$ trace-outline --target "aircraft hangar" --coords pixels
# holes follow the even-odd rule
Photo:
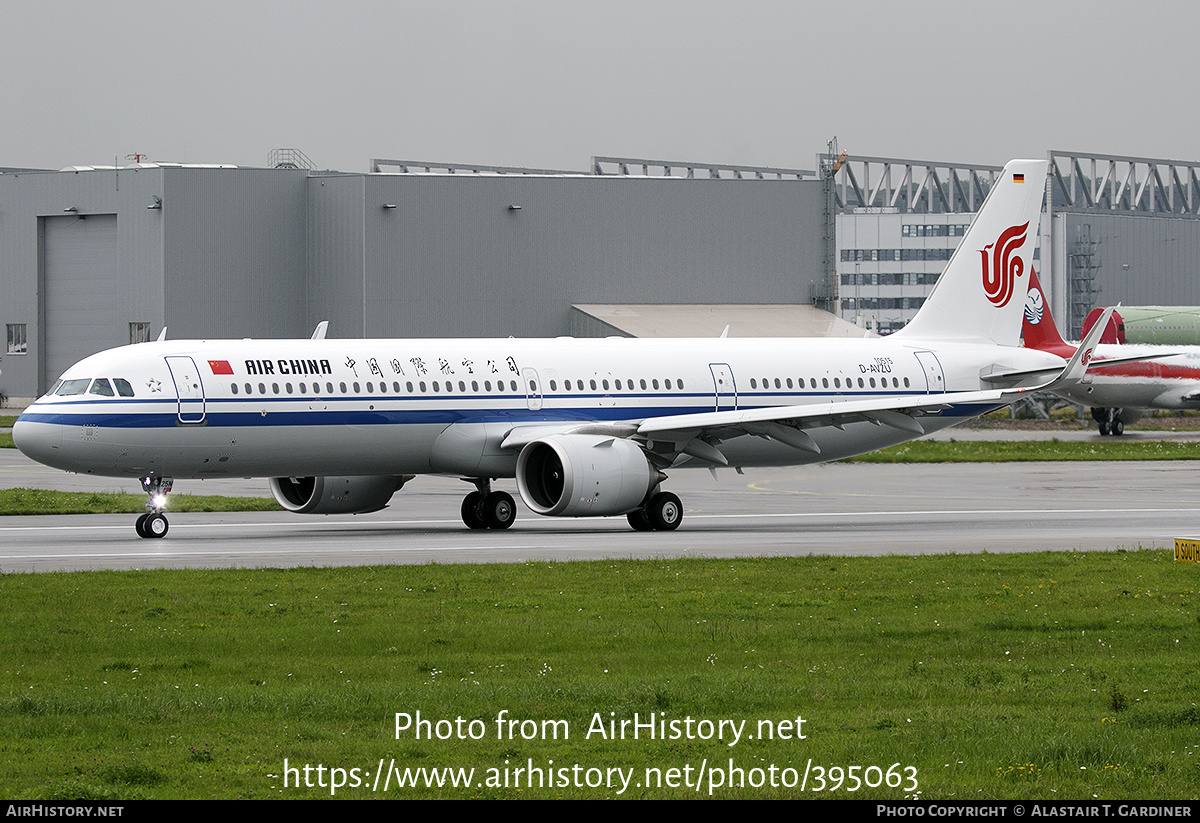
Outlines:
[[[919,309],[998,173],[1000,167],[819,154],[813,171],[595,156],[588,172],[373,159],[367,174],[319,170],[296,150],[278,150],[263,168],[167,163],[43,170],[0,169],[0,281],[7,348],[0,354],[0,400],[20,407],[48,387],[67,366],[95,350],[155,338],[165,326],[170,337],[307,337],[320,320],[329,320],[332,337],[524,336],[685,334],[798,335],[886,333],[902,326]],[[1056,316],[1075,336],[1088,308],[1111,303],[1200,304],[1200,284],[1192,264],[1200,255],[1200,164],[1053,151],[1037,266]]]
[[[331,337],[554,336],[570,334],[574,304],[807,304],[812,282],[821,279],[821,184],[795,176],[674,179],[475,167],[347,173],[321,172],[290,161],[268,169],[158,163],[116,168],[70,168],[53,172],[15,170],[0,174],[0,273],[8,348],[0,359],[0,392],[18,406],[45,390],[68,365],[95,351],[156,337],[165,326],[170,337],[307,337],[319,321],[329,320]]]

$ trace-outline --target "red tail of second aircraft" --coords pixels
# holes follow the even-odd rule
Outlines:
[[[1076,347],[1064,341],[1057,329],[1049,308],[1048,301],[1041,288],[1036,272],[1031,269],[1029,290],[1026,297],[1022,330],[1025,347],[1055,354],[1068,359]]]

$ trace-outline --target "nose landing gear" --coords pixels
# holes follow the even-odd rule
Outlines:
[[[156,539],[164,537],[168,533],[169,525],[167,519],[163,513],[166,507],[167,495],[171,492],[173,485],[173,478],[149,476],[141,479],[141,483],[148,496],[146,507],[151,511],[138,517],[135,523],[135,531],[139,537]]]

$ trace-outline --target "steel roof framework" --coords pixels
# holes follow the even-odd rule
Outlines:
[[[1106,213],[1121,213],[1200,218],[1200,163],[1192,162],[1059,151],[1050,151],[1050,174],[1054,210]]]
[[[928,162],[881,157],[851,156],[842,165],[835,177],[835,209],[849,214],[858,209],[891,209],[911,213],[976,213],[1003,168],[995,166]]]

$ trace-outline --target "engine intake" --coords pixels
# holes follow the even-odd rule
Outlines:
[[[626,513],[639,507],[649,493],[662,479],[661,474],[650,465],[640,447],[631,441],[606,435],[550,435],[528,443],[521,451],[517,461],[516,477],[520,494],[526,505],[536,513],[551,516],[600,516]]]
[[[282,477],[270,479],[270,486],[274,496],[281,506],[290,512],[304,514],[325,514],[370,513],[385,508],[393,494],[401,488],[407,478],[400,476],[375,476]]]

